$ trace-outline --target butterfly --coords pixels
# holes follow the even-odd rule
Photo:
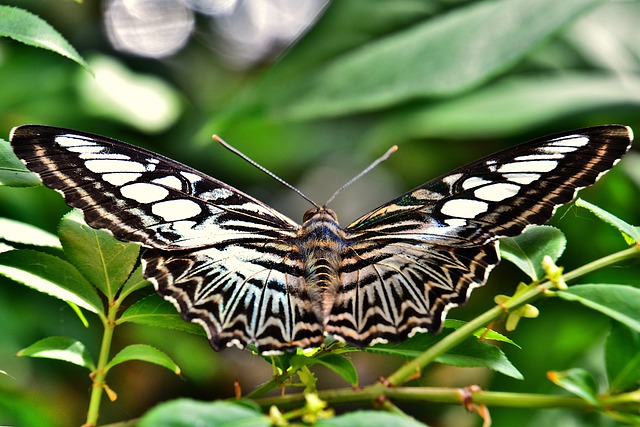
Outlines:
[[[141,243],[144,274],[160,295],[172,303],[186,320],[202,324],[214,349],[252,346],[264,354],[322,346],[326,335],[359,347],[388,342],[400,342],[420,332],[438,333],[449,309],[465,303],[473,289],[483,285],[500,259],[498,237],[519,235],[528,225],[548,222],[557,207],[573,200],[578,190],[593,184],[629,150],[633,133],[627,126],[611,125],[579,129],[540,138],[488,156],[436,178],[371,211],[344,228],[339,225],[336,214],[325,206],[316,205],[304,214],[302,225],[237,189],[167,157],[110,138],[74,130],[28,124],[12,129],[11,141],[15,154],[49,187],[62,193],[67,204],[82,211],[89,226],[110,231],[118,240]]]

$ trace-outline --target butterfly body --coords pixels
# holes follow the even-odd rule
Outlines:
[[[141,256],[145,275],[161,296],[173,303],[185,319],[203,325],[213,348],[255,346],[262,354],[322,346],[326,335],[357,346],[403,341],[417,332],[438,332],[449,309],[465,303],[473,289],[484,284],[490,271],[499,263],[498,237],[519,235],[528,225],[546,223],[558,206],[572,201],[579,189],[591,185],[616,164],[629,148],[633,133],[626,126],[612,125],[574,130],[542,138],[487,156],[424,184],[366,214],[346,227],[339,226],[336,213],[321,205],[307,211],[301,225],[241,191],[189,167],[152,152],[104,136],[48,126],[27,125],[14,128],[10,139],[16,155],[48,186],[62,193],[68,205],[82,210],[89,226],[108,230],[119,240],[141,243],[146,249]]]

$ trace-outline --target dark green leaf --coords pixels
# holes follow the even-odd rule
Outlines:
[[[59,235],[65,252],[69,260],[77,267],[80,272],[108,297],[113,297],[129,277],[137,261],[140,249],[140,245],[118,241],[108,232],[104,230],[97,230],[88,226],[82,218],[82,214],[76,209],[64,216],[59,225]]]
[[[598,405],[597,390],[596,382],[592,375],[586,370],[578,368],[574,368],[563,372],[552,372],[548,373],[548,378],[557,385],[595,405]]]
[[[66,41],[64,37],[46,22],[37,16],[25,10],[14,7],[6,6],[0,6],[0,36],[8,37],[31,46],[46,49],[57,53],[74,61],[89,71],[89,66],[71,45]]]
[[[104,308],[101,300],[95,289],[78,271],[73,265],[55,256],[32,250],[14,250],[9,252],[0,253],[0,274],[39,291],[63,300],[73,303],[94,313],[102,312]]]
[[[527,0],[500,0],[489,2],[471,2],[453,11],[408,27],[341,55],[335,60],[300,82],[304,89],[294,83],[289,89],[286,101],[280,101],[282,115],[298,119],[341,115],[386,107],[420,97],[441,97],[459,93],[478,85],[515,63],[543,40],[595,6],[603,0],[573,0],[561,2],[546,0],[531,2]]]
[[[545,273],[542,264],[542,259],[547,255],[551,257],[554,261],[560,257],[566,248],[566,238],[560,230],[551,226],[532,226],[526,229],[524,233],[515,237],[504,238],[500,239],[500,251],[502,258],[506,259],[514,264],[530,277],[533,281],[538,281],[545,277]]]
[[[556,292],[559,297],[569,301],[575,301],[604,314],[624,324],[635,331],[640,332],[640,289],[629,286],[610,284],[585,284],[572,286],[566,290]]]
[[[640,227],[636,227],[631,225],[614,215],[597,206],[590,203],[582,199],[578,198],[575,202],[576,206],[585,208],[605,222],[613,226],[619,230],[629,245],[640,242]]]
[[[134,344],[126,347],[116,354],[108,363],[105,368],[106,371],[117,365],[129,361],[143,361],[161,366],[175,373],[176,375],[180,375],[180,368],[163,352],[151,346],[142,344]]]
[[[118,321],[118,323],[130,322],[152,326],[173,329],[200,335],[205,335],[203,328],[198,324],[185,321],[177,312],[175,307],[169,302],[154,294],[137,301],[124,312]]]
[[[610,394],[626,391],[636,387],[640,384],[640,332],[633,330],[618,322],[613,322],[611,330],[607,338],[605,346],[605,358]]]
[[[219,427],[271,427],[270,419],[257,411],[240,404],[228,402],[202,402],[185,399],[180,399],[158,405],[145,414],[137,423],[137,427],[191,427],[196,426]]]
[[[328,353],[316,359],[316,362],[325,366],[339,375],[348,382],[351,386],[356,387],[358,384],[358,374],[351,360],[342,355]]]
[[[24,356],[40,358],[46,358],[60,360],[84,367],[91,371],[95,370],[95,365],[88,351],[83,343],[72,338],[61,336],[53,336],[40,340],[26,348],[22,349],[16,356]]]
[[[15,156],[9,142],[0,139],[0,185],[3,185],[17,187],[28,187],[41,185],[40,179],[26,168],[22,162]]]
[[[324,420],[320,420],[314,425],[318,427],[363,427],[382,426],[405,427],[425,427],[426,425],[409,416],[379,411],[355,411],[347,414]]]

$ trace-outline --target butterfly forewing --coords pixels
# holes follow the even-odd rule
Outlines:
[[[343,230],[330,210],[319,206],[307,213],[302,227],[273,209],[230,186],[160,155],[102,136],[46,126],[21,126],[12,131],[11,141],[17,156],[50,187],[62,192],[68,204],[82,210],[89,225],[110,230],[118,239],[140,243],[148,248],[143,254],[144,271],[161,295],[173,303],[185,319],[202,324],[214,348],[253,345],[262,353],[321,346],[325,334],[359,346],[405,339],[420,331],[438,332],[449,309],[466,302],[472,289],[484,284],[491,269],[499,262],[498,237],[518,235],[527,225],[546,223],[558,206],[574,199],[577,190],[592,184],[619,161],[630,146],[632,135],[628,127],[616,125],[582,129],[542,138],[483,158],[431,181],[370,212]]]

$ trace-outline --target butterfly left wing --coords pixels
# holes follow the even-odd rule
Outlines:
[[[43,126],[28,125],[15,128],[11,135],[11,143],[17,156],[49,187],[61,192],[69,205],[82,210],[89,226],[109,230],[119,240],[142,243],[148,249],[143,254],[144,273],[162,296],[172,302],[186,319],[203,325],[213,347],[217,349],[230,345],[244,346],[250,343],[263,352],[321,345],[324,334],[312,307],[311,297],[305,286],[303,266],[292,241],[297,235],[299,225],[266,205],[230,186],[189,167],[157,154],[107,137],[66,129]]]
[[[538,139],[486,157],[427,183],[372,211],[349,225],[350,239],[344,250],[341,277],[343,288],[338,293],[327,321],[326,331],[361,346],[377,342],[400,341],[419,331],[439,332],[447,310],[466,302],[472,289],[485,283],[488,273],[499,262],[498,237],[518,235],[529,224],[542,224],[550,218],[557,207],[573,200],[578,190],[592,184],[619,161],[629,148],[632,137],[631,130],[624,126],[612,125],[575,130]]]

